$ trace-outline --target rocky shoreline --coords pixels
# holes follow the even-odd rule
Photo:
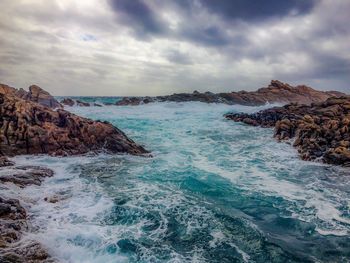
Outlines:
[[[149,156],[149,152],[143,147],[127,137],[122,131],[107,122],[95,121],[75,115],[63,109],[63,105],[88,107],[89,103],[67,98],[59,102],[47,92],[37,86],[33,85],[27,91],[0,84],[0,188],[4,189],[9,185],[14,185],[20,189],[33,185],[41,185],[45,178],[53,176],[54,172],[50,168],[35,166],[19,166],[7,158],[13,156],[24,154],[46,154],[54,156],[66,156],[100,152],[128,154],[144,156]],[[176,94],[168,96],[125,98],[113,105],[134,105],[145,104],[160,101],[172,101],[176,102],[191,101],[197,101],[209,103],[219,103],[249,105],[259,106],[268,103],[291,103],[282,107],[276,107],[253,114],[234,113],[225,115],[227,119],[255,126],[270,127],[275,127],[275,137],[281,141],[293,139],[295,146],[304,160],[321,160],[326,163],[350,166],[350,97],[338,92],[320,92],[305,86],[294,87],[278,81],[271,81],[270,85],[255,92],[210,93]],[[0,262],[56,262],[46,251],[43,245],[33,240],[24,240],[23,236],[30,230],[30,222],[26,211],[19,200],[0,195]],[[42,197],[47,202],[59,202],[59,197]],[[294,103],[299,102],[304,105]]]
[[[270,84],[267,87],[261,88],[253,92],[242,91],[238,92],[220,93],[214,94],[216,93],[208,92],[202,93],[195,91],[192,93],[182,93],[165,96],[147,97],[126,97],[116,103],[117,106],[136,105],[158,102],[180,102],[197,101],[207,103],[222,103],[232,105],[236,104],[250,106],[260,106],[269,103],[283,103],[281,104],[297,102],[304,104],[309,104],[315,102],[321,102],[330,97],[346,95],[336,91],[330,91],[324,92],[313,89],[304,85],[300,85],[295,87],[277,80],[272,80]]]
[[[9,263],[15,262],[18,263],[52,263],[56,261],[50,257],[43,245],[34,240],[26,239],[24,241],[23,237],[30,228],[27,212],[18,199],[8,198],[1,196],[0,197],[0,262]],[[17,166],[5,157],[0,157],[1,161],[0,165],[1,169],[0,177],[1,189],[5,188],[7,183],[11,183],[21,188],[29,186],[33,184],[40,186],[44,178],[53,176],[54,172],[47,168],[35,166]]]
[[[226,114],[225,117],[236,122],[242,122],[249,125],[265,127],[274,127],[274,136],[277,140],[282,141],[293,139],[293,146],[297,148],[300,155],[303,160],[319,160],[325,163],[346,166],[350,166],[350,96],[343,96],[341,97],[332,97],[323,102],[318,103],[314,103],[310,105],[290,104],[282,107],[275,107],[252,114],[234,113]]]
[[[45,178],[53,176],[54,172],[50,168],[35,166],[18,166],[6,157],[27,154],[46,154],[54,156],[63,156],[84,154],[90,152],[96,153],[101,152],[149,156],[149,152],[143,147],[127,137],[122,131],[107,122],[95,121],[78,116],[62,109],[62,105],[47,92],[34,85],[30,86],[28,91],[21,89],[16,89],[0,83],[0,188],[5,190],[8,184],[13,184],[20,188],[24,188],[31,185],[40,185]],[[33,240],[22,239],[25,233],[29,231],[29,224],[27,213],[19,200],[0,195],[0,262],[8,263],[12,262],[21,263],[43,263],[56,262],[50,256],[42,245]],[[47,202],[57,202],[56,198],[45,197]]]

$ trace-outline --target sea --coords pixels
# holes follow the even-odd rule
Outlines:
[[[31,186],[21,189],[15,186],[8,187],[6,195],[18,198],[27,210],[30,223],[30,231],[25,234],[25,239],[39,241],[57,261],[71,263],[166,262],[264,262],[350,262],[350,169],[301,160],[296,149],[291,146],[291,142],[278,143],[273,137],[273,129],[248,126],[225,119],[223,115],[229,112],[241,112],[252,113],[274,105],[257,107],[191,102],[180,103],[168,102],[147,104],[136,106],[124,106],[104,105],[118,101],[119,97],[78,97],[83,101],[101,104],[103,107],[65,107],[68,111],[91,119],[108,121],[122,130],[132,139],[152,152],[152,158],[126,155],[112,155],[104,153],[70,157],[20,156],[12,159],[20,165],[38,165],[45,166],[55,171],[55,175],[45,180],[41,186]],[[52,203],[45,201],[45,197],[56,197],[59,202]]]

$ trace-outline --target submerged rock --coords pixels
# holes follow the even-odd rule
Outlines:
[[[42,245],[36,241],[28,239],[23,239],[23,234],[29,231],[29,224],[26,211],[17,199],[8,199],[0,195],[0,262],[20,262],[26,263],[30,262],[34,263],[55,262],[49,255]],[[18,186],[23,187],[34,184],[36,185],[40,185],[43,179],[53,175],[53,171],[47,168],[36,166],[13,166],[9,167],[3,167],[0,176],[0,181],[3,183],[13,183]]]
[[[202,93],[195,91],[192,93],[182,93],[165,96],[149,97],[126,97],[115,103],[119,106],[128,105],[137,105],[155,102],[162,102],[166,101],[179,102],[196,101],[208,103],[223,103],[231,105],[236,104],[254,106],[263,105],[267,103],[289,103],[296,102],[305,104],[309,104],[313,102],[321,102],[332,96],[341,96],[346,94],[335,91],[324,92],[322,91],[318,91],[304,85],[293,87],[288,84],[276,80],[272,80],[268,87],[262,88],[253,92],[242,91],[238,92],[220,93],[216,94],[209,92]]]
[[[11,166],[15,165],[13,164],[15,163],[11,161],[5,156],[0,156],[0,167]]]
[[[77,105],[77,106],[86,107],[90,107],[90,104],[89,103],[78,100],[76,101]]]
[[[319,159],[326,163],[333,164],[350,166],[350,96],[343,96],[338,98],[332,97],[321,103],[314,103],[309,106],[307,105],[290,104],[283,107],[276,107],[251,114],[238,113],[224,115],[229,119],[251,125],[266,127],[274,127],[275,131],[274,136],[279,140],[286,140],[294,138],[293,146],[297,148],[303,160],[314,160]]]
[[[13,183],[22,188],[28,185],[41,185],[41,184],[44,179],[44,178],[53,176],[53,171],[47,168],[36,166],[16,166],[8,170],[7,173],[0,174],[0,182],[5,183],[5,182],[9,182]]]
[[[20,204],[19,200],[15,199],[7,199],[0,196],[0,262],[6,263],[6,262],[10,263],[14,262],[19,263],[42,263],[55,262],[49,255],[40,243],[33,240],[22,240],[23,233],[29,230],[27,219],[27,214],[25,210]]]
[[[144,148],[128,138],[123,132],[107,122],[95,121],[78,116],[64,110],[60,109],[56,111],[31,101],[25,100],[16,96],[0,93],[0,154],[10,156],[22,154],[39,154],[62,155],[70,155],[83,154],[93,150],[94,152],[103,150],[113,153],[127,153],[137,155],[148,153]]]
[[[64,98],[66,99],[61,100],[61,104],[69,106],[74,106],[75,102],[73,99],[69,98]]]

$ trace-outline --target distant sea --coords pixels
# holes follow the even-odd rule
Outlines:
[[[299,160],[297,151],[287,143],[278,143],[273,137],[273,130],[253,127],[227,120],[222,115],[228,112],[254,112],[267,107],[251,107],[188,102],[184,103],[158,103],[136,106],[66,107],[69,111],[88,118],[108,121],[120,128],[131,138],[152,152],[153,158],[136,157],[127,155],[91,155],[72,157],[23,156],[14,158],[18,164],[46,165],[56,172],[55,176],[46,180],[41,186],[31,186],[21,190],[19,199],[26,205],[34,230],[28,235],[44,244],[52,255],[62,262],[106,263],[119,262],[319,262],[350,262],[350,187],[349,172],[342,168]],[[87,102],[104,104],[116,102],[121,97],[74,97]],[[45,196],[59,195],[62,200],[54,204],[43,201]]]

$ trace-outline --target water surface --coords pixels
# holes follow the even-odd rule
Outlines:
[[[37,239],[49,249],[50,253],[63,262],[292,262],[350,262],[350,177],[347,171],[340,168],[300,160],[295,150],[289,144],[275,142],[272,130],[248,126],[223,119],[223,114],[232,111],[254,112],[262,108],[186,102],[185,103],[160,103],[136,106],[74,107],[67,109],[88,118],[110,121],[153,153],[153,158],[105,155],[61,158],[45,157],[19,157],[15,159],[19,164],[34,163],[45,165],[55,170],[56,175],[46,180],[42,187],[32,186],[22,190],[10,186],[7,191],[15,196],[19,193],[28,210],[34,226],[28,237]],[[44,202],[43,197],[58,195],[61,200],[55,204]]]

